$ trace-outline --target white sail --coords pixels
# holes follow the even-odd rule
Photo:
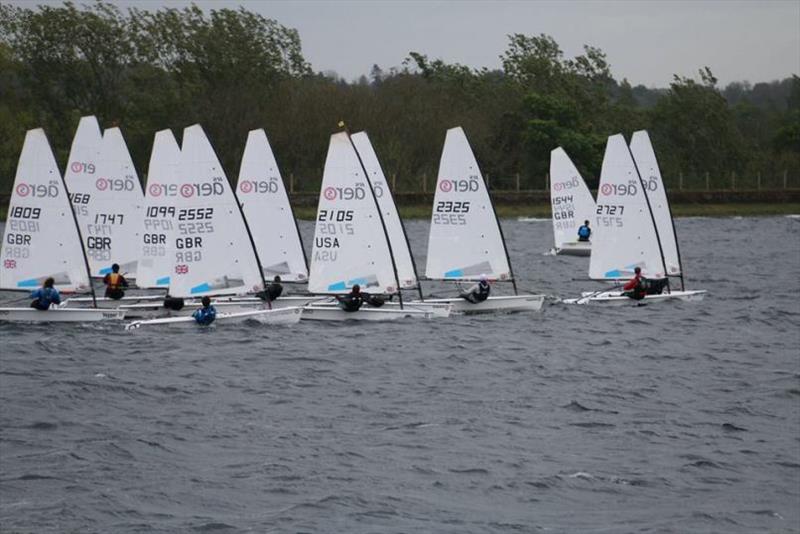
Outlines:
[[[167,193],[178,189],[178,168],[180,157],[180,149],[171,130],[162,130],[155,134],[148,170],[148,182],[145,191],[145,199],[143,225],[139,240],[139,256],[137,272],[137,286],[144,288],[169,288],[171,272],[173,272],[174,242],[177,220],[177,212],[173,198]]]
[[[417,286],[417,280],[413,260],[404,229],[394,200],[376,154],[371,144],[366,132],[358,132],[351,137],[366,170],[382,213],[394,256],[401,288],[412,288]]]
[[[476,280],[484,274],[491,279],[504,280],[510,279],[511,271],[499,226],[490,197],[470,146],[462,129],[458,127],[448,130],[441,158],[435,194],[428,246],[426,276],[431,279]]]
[[[27,132],[18,165],[6,222],[2,250],[2,268],[0,272],[0,287],[7,289],[34,289],[42,285],[46,278],[53,277],[59,290],[74,291],[89,288],[89,282],[77,227],[58,167],[44,131],[40,128]]]
[[[257,259],[246,229],[244,220],[223,169],[201,126],[194,125],[184,129],[177,183],[175,187],[166,189],[165,195],[172,200],[177,211],[173,255],[173,265],[168,292],[175,297],[185,297],[231,293],[240,294],[263,289],[262,277],[258,271]]]
[[[608,138],[602,168],[597,202],[589,276],[595,279],[618,279],[632,276],[635,267],[641,267],[643,276],[654,277],[663,277],[664,269],[656,232],[639,176],[624,137],[618,134]]]
[[[284,281],[307,281],[308,271],[299,233],[286,190],[270,145],[263,129],[250,131],[248,137],[243,156],[237,185],[238,197],[251,231],[265,276],[269,281],[277,274]]]
[[[630,145],[630,149],[646,188],[656,226],[660,239],[668,275],[681,275],[681,269],[676,236],[666,191],[654,151],[647,131],[638,131],[633,134]]]
[[[343,132],[331,136],[323,176],[316,223],[309,279],[309,291],[315,293],[347,293],[354,284],[371,293],[396,293],[397,285],[388,242],[381,223],[379,212],[348,134]]]
[[[595,201],[577,169],[563,149],[559,147],[551,151],[550,170],[550,189],[555,248],[561,248],[566,243],[573,243],[577,241],[577,230],[586,221],[593,221],[596,213],[596,206]]]
[[[136,261],[138,254],[138,234],[141,224],[143,195],[137,175],[123,138],[118,128],[109,128],[101,137],[96,118],[91,116],[81,118],[72,146],[65,176],[65,180],[77,215],[89,261],[92,276],[102,276],[110,272],[112,263],[120,263],[121,271],[133,278],[136,274]]]

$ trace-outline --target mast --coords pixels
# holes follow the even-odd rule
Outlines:
[[[362,160],[361,156],[351,138],[349,131],[342,120],[338,125],[343,128],[358,160],[363,173],[368,184],[377,210],[390,255],[393,270],[396,282],[397,291],[399,299],[400,308],[404,309],[402,291],[400,287],[399,275],[391,243],[386,226],[383,214],[374,191],[373,185],[370,179],[367,171]]]
[[[671,204],[667,195],[666,184],[662,177],[661,183],[663,188],[670,217],[671,223],[678,259],[678,263],[680,271],[681,291],[685,291],[684,269],[682,261],[678,239],[673,216],[671,208]],[[657,157],[653,149],[653,156],[655,160],[655,163],[659,170],[660,175],[660,167],[658,164]],[[652,143],[650,143],[651,149],[652,147]],[[648,139],[649,141],[649,134]]]
[[[627,142],[624,143],[628,151],[636,171],[640,186],[644,195],[655,233],[663,268],[663,272],[666,280],[667,280],[667,287],[669,291],[669,278],[666,266],[665,258],[658,229],[647,192],[644,181],[641,176],[638,166]]]
[[[77,230],[82,253],[89,283],[92,299],[93,307],[98,308],[96,294],[93,283],[88,258],[84,244],[83,238],[76,214],[64,176],[59,172],[60,179],[64,187],[71,213]]]
[[[485,180],[482,176],[486,185],[487,192],[492,210],[500,235],[509,268],[510,275],[515,295],[518,295],[518,291],[512,265],[504,235],[493,201],[492,196],[488,184],[486,184]]]

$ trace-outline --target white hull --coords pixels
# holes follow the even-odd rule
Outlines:
[[[396,308],[386,309],[385,306],[380,308],[372,308],[364,306],[359,310],[355,312],[346,312],[334,304],[314,304],[304,308],[303,319],[308,320],[331,321],[373,321],[377,322],[398,320],[406,318],[414,318],[429,319],[435,316],[432,311],[426,311],[407,307],[403,309]]]
[[[159,304],[151,303],[122,304],[119,309],[127,311],[127,318],[140,318],[149,319],[177,317],[187,317],[192,315],[192,313],[202,305],[199,301],[193,301],[189,300],[181,310],[172,310],[164,307],[162,302],[157,303]],[[224,302],[212,301],[212,305],[221,313],[232,314],[269,309],[263,301],[257,300],[251,302]]]
[[[121,310],[87,309],[73,308],[75,309],[57,308],[54,307],[46,311],[43,311],[32,308],[18,307],[8,307],[4,308],[0,308],[0,321],[11,322],[35,322],[39,323],[62,322],[93,322],[109,320],[121,320],[125,318],[125,312]]]
[[[253,310],[231,313],[219,311],[213,324],[231,324],[240,323],[249,320],[253,320],[263,324],[278,325],[288,325],[298,323],[303,313],[303,308],[295,307],[275,310]],[[199,326],[192,316],[181,316],[137,321],[127,324],[125,330],[139,329],[144,326],[168,326],[172,327]]]
[[[290,296],[286,297],[281,297],[272,302],[273,309],[294,306],[321,305],[322,306],[335,305],[334,297],[322,296]],[[442,318],[449,317],[451,309],[448,303],[438,303],[423,301],[404,301],[404,309],[408,309],[432,313],[432,316]],[[388,301],[378,308],[374,308],[365,304],[363,309],[392,310],[400,310],[400,306],[398,300]],[[264,302],[254,297],[246,297],[242,298],[232,297],[227,301],[234,303],[250,302],[255,303]],[[225,302],[227,300],[217,300],[216,303]]]
[[[623,295],[620,291],[611,291],[599,293],[584,293],[582,297],[573,299],[566,299],[562,301],[567,304],[577,304],[582,305],[586,304],[612,306],[629,306],[679,300],[686,302],[697,302],[702,301],[707,291],[705,290],[694,290],[692,291],[673,291],[670,293],[664,293],[660,295],[647,295],[643,300],[635,300]]]
[[[431,299],[424,301],[431,303],[444,303],[451,304],[451,309],[452,313],[470,314],[489,313],[503,313],[527,311],[538,311],[542,308],[545,296],[543,295],[516,295],[512,296],[491,296],[486,300],[477,304],[471,303],[460,297],[456,298]]]
[[[582,242],[578,241],[576,242],[561,243],[561,247],[555,248],[555,252],[557,255],[578,256],[586,257],[591,256],[591,241]]]
[[[104,297],[97,297],[96,302],[98,308],[107,309],[116,309],[122,306],[138,303],[151,303],[160,305],[164,298],[164,293],[156,295],[146,295],[126,296],[121,299],[112,299]],[[93,306],[93,301],[91,297],[72,297],[63,301],[60,308],[88,308]]]

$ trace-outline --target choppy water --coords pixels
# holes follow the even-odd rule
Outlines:
[[[250,324],[179,332],[125,333],[119,326],[0,326],[0,530],[4,532],[702,532],[798,532],[800,524],[800,221],[786,218],[680,219],[677,224],[690,287],[711,291],[704,303],[605,309],[551,305],[543,313],[388,324],[333,325],[305,323],[280,331]],[[588,259],[542,256],[552,240],[549,223],[505,221],[506,234],[521,286],[566,297],[596,286],[570,280],[585,275]],[[427,222],[407,223],[419,264],[425,251]]]

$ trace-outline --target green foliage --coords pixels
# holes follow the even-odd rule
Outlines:
[[[235,179],[248,129],[265,127],[285,178],[293,175],[296,189],[314,190],[320,182],[329,136],[344,119],[351,131],[368,130],[386,174],[403,191],[430,189],[435,178],[446,128],[463,125],[484,172],[491,175],[493,188],[512,188],[517,174],[522,188],[544,188],[551,149],[562,145],[590,183],[599,175],[607,135],[647,128],[653,137],[664,175],[672,184],[679,174],[723,176],[734,170],[751,176],[759,172],[800,176],[800,80],[797,76],[769,83],[734,83],[720,91],[710,69],[701,70],[697,80],[677,77],[668,89],[652,89],[613,79],[607,58],[601,50],[587,45],[577,57],[567,58],[552,36],[512,34],[501,57],[502,70],[473,69],[411,51],[400,69],[374,66],[369,75],[349,84],[334,73],[314,73],[303,55],[298,32],[245,9],[120,9],[110,3],[98,2],[79,7],[67,2],[59,6],[17,7],[0,4],[0,194],[10,190],[25,130],[44,126],[63,166],[80,115],[96,114],[104,126],[121,125],[141,176],[146,172],[154,132],[171,127],[179,137],[184,126],[197,122],[205,127],[230,178]]]

